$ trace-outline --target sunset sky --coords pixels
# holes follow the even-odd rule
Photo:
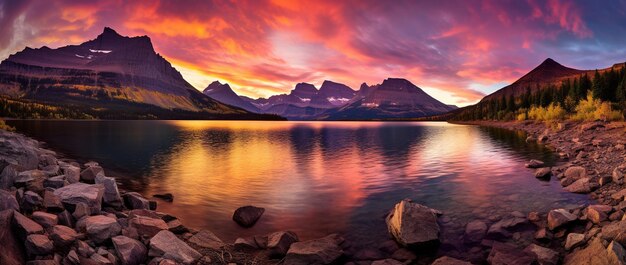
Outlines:
[[[238,93],[256,98],[287,92],[298,82],[309,82],[319,87],[324,79],[342,82],[358,90],[360,83],[376,84],[388,77],[405,77],[444,103],[462,106],[476,102],[485,95],[513,81],[549,57],[567,66],[584,69],[602,68],[626,60],[626,1],[567,1],[563,0],[467,1],[328,1],[324,0],[308,1],[281,0],[271,1],[54,1],[0,0],[0,60],[26,47],[56,47],[83,42],[95,38],[106,25],[127,36],[150,35],[156,50],[171,62],[193,86],[201,90],[215,80],[229,83]]]

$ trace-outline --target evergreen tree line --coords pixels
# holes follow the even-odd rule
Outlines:
[[[510,120],[515,119],[517,113],[521,111],[530,109],[532,107],[546,107],[552,104],[557,104],[563,108],[569,113],[574,112],[576,107],[580,101],[585,99],[590,92],[594,99],[598,99],[604,102],[610,102],[614,109],[622,111],[626,108],[626,67],[622,67],[618,69],[612,68],[610,70],[601,72],[597,70],[590,76],[586,73],[576,77],[563,80],[560,85],[551,84],[543,86],[537,85],[534,93],[531,93],[531,87],[526,87],[521,95],[511,95],[480,102],[473,106],[466,108],[453,118],[453,120]]]

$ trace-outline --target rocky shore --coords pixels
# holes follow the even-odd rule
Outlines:
[[[626,209],[624,179],[626,171],[626,125],[622,123],[564,123],[548,126],[542,123],[485,122],[480,125],[527,131],[529,141],[538,141],[552,147],[562,159],[558,164],[546,166],[542,161],[532,160],[527,165],[537,178],[558,178],[566,190],[578,193],[588,193],[598,203],[567,209],[554,209],[548,212],[512,213],[508,216],[496,216],[487,220],[474,220],[467,223],[461,240],[464,248],[458,249],[442,241],[441,224],[446,217],[443,213],[407,199],[396,203],[385,220],[391,237],[375,248],[361,249],[335,234],[302,242],[294,232],[279,231],[266,235],[239,238],[232,242],[223,242],[210,230],[196,230],[183,224],[174,216],[158,211],[158,200],[171,201],[175,199],[170,194],[162,194],[152,201],[135,192],[123,191],[97,162],[79,164],[42,147],[41,143],[19,134],[0,130],[0,264],[293,264],[465,264],[626,264],[626,220],[622,220]],[[234,210],[233,221],[244,227],[253,226],[265,210],[261,208],[247,206]]]

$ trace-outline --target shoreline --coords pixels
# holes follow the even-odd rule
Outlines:
[[[596,242],[594,238],[602,238],[604,226],[615,226],[624,214],[626,203],[618,210],[610,197],[619,191],[615,183],[608,183],[608,178],[600,178],[608,172],[596,172],[595,166],[588,169],[589,174],[580,177],[589,177],[587,184],[603,181],[602,185],[588,192],[592,198],[610,209],[596,205],[589,207],[584,206],[566,210],[569,215],[575,215],[574,219],[563,223],[553,229],[548,228],[551,222],[550,214],[532,212],[527,215],[520,213],[490,224],[471,222],[466,226],[464,238],[471,253],[460,253],[456,257],[480,263],[486,261],[490,264],[502,264],[494,261],[493,255],[500,260],[517,260],[524,258],[546,264],[560,264],[576,258],[588,248],[598,249],[598,243],[604,247],[610,242]],[[395,264],[410,263],[429,264],[435,257],[418,255],[392,240],[381,242],[381,250],[386,247],[384,256],[350,248],[350,243],[335,235],[303,242],[324,244],[311,254],[310,245],[306,255],[289,254],[289,245],[278,255],[274,246],[270,248],[267,241],[274,237],[280,242],[297,241],[297,236],[286,230],[267,235],[261,235],[250,238],[239,238],[233,243],[222,242],[208,230],[199,231],[186,227],[175,217],[158,211],[158,200],[152,201],[137,194],[119,189],[113,178],[121,205],[116,208],[104,203],[99,214],[91,213],[92,216],[103,216],[115,219],[122,226],[118,234],[138,241],[147,249],[152,249],[150,239],[127,231],[146,227],[133,225],[136,219],[152,218],[152,230],[177,232],[176,237],[184,244],[201,254],[191,264],[222,264],[230,262],[241,263],[252,261],[258,264],[291,264],[287,260],[294,261],[300,259],[314,261],[327,252],[334,253],[334,258],[328,262],[357,264]],[[472,123],[451,123],[494,127],[528,132],[529,140],[538,139],[566,159],[551,168],[550,172],[563,181],[564,172],[571,166],[590,166],[589,158],[598,159],[595,153],[609,148],[623,152],[626,141],[611,144],[612,139],[624,136],[625,123],[593,123],[565,122],[553,130],[542,123],[528,122],[476,122]],[[18,202],[18,210],[29,216],[29,211],[23,209],[21,204],[25,197],[25,192],[31,188],[31,182],[42,182],[41,200],[45,203],[50,190],[53,194],[58,187],[46,187],[46,182],[62,174],[67,177],[66,167],[79,167],[81,174],[93,167],[100,167],[95,163],[78,164],[66,156],[57,159],[55,152],[41,148],[41,143],[18,133],[0,131],[0,143],[6,143],[6,138],[29,143],[18,147],[27,150],[36,150],[38,162],[31,171],[47,171],[49,166],[57,166],[56,172],[13,185],[10,192]],[[96,234],[81,230],[77,224],[71,227],[79,235],[73,243],[83,240],[101,256],[116,260],[123,254],[109,242],[91,244]],[[68,248],[58,248],[55,244],[54,254],[34,256],[56,262],[51,264],[66,264]],[[564,249],[562,245],[570,241],[569,234],[580,234],[584,237],[571,248]],[[126,204],[129,196],[146,203],[142,209],[133,209]],[[528,245],[517,244],[521,235],[534,233],[535,241]],[[56,215],[74,215],[68,210],[77,211],[64,201],[61,207],[64,211],[52,210]],[[146,264],[163,264],[163,257],[152,253],[149,259],[144,260]],[[92,261],[100,257],[82,256],[78,247],[69,247],[78,254],[78,261]],[[565,140],[577,131],[581,132],[577,142]],[[589,221],[589,213],[599,215],[597,224]],[[44,208],[40,205],[33,208],[45,212],[51,212],[50,208]],[[166,229],[155,227],[154,223],[161,223],[165,221]],[[53,240],[53,231],[43,233]],[[604,167],[612,167],[618,161],[612,161]],[[224,260],[223,253],[228,253],[232,258]],[[581,152],[591,152],[585,156],[576,155]],[[69,183],[57,184],[67,188]],[[80,223],[85,217],[78,219],[73,222]],[[22,256],[27,255],[26,250],[22,249]],[[0,151],[7,147],[0,144]],[[24,175],[16,171],[16,177]],[[613,248],[621,242],[614,242]],[[544,259],[548,253],[551,259]],[[442,256],[444,260],[452,258]],[[626,233],[626,222],[623,229]]]

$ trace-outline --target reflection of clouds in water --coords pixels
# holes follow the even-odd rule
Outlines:
[[[64,123],[62,127],[49,123],[28,123],[45,141],[73,148],[73,154],[102,162],[103,166],[116,165],[131,173],[129,178],[119,179],[123,183],[138,179],[136,188],[148,196],[164,192],[172,192],[176,198],[173,204],[160,202],[158,210],[176,215],[191,227],[210,229],[229,242],[233,237],[268,233],[277,230],[292,229],[305,239],[336,232],[348,232],[362,244],[388,237],[383,217],[397,201],[407,197],[445,212],[452,221],[446,227],[462,227],[469,218],[486,218],[492,214],[547,209],[567,205],[582,197],[563,192],[557,181],[541,182],[532,177],[532,171],[523,168],[523,163],[532,157],[550,162],[552,156],[544,147],[525,143],[523,135],[503,130],[439,123],[322,122],[190,121],[128,121],[124,122]],[[249,203],[268,208],[258,224],[250,229],[239,228],[230,218],[236,208]],[[61,132],[76,132],[70,144],[62,139],[68,137]]]

